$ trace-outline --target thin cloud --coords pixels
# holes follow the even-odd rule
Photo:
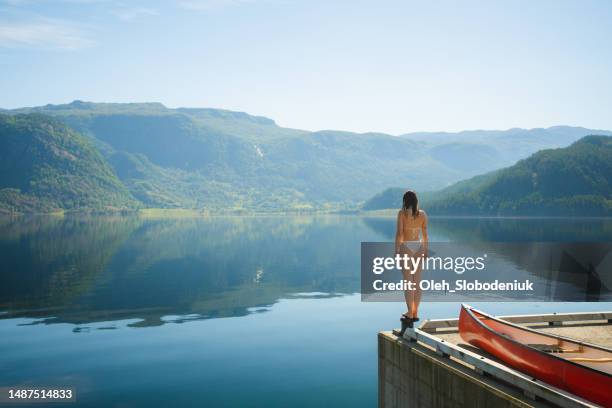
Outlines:
[[[25,3],[25,0],[0,0],[0,4],[3,5],[12,6],[16,6],[21,5]]]
[[[83,4],[85,5],[90,4],[103,3],[107,3],[114,0],[54,0],[55,3],[78,4]],[[26,6],[32,4],[40,3],[42,0],[0,0],[0,4],[5,4],[11,6]]]
[[[64,50],[68,51],[81,49],[94,44],[81,30],[66,22],[48,19],[39,21],[27,22],[0,22],[0,47],[7,48],[28,48],[47,49]]]
[[[120,19],[124,21],[131,21],[139,17],[146,16],[158,16],[160,13],[156,10],[148,8],[142,8],[122,8],[115,11],[114,14]]]
[[[179,3],[179,7],[190,10],[203,11],[220,8],[239,5],[243,4],[252,3],[254,0],[184,0]]]

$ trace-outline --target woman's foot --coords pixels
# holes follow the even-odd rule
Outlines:
[[[410,317],[410,312],[405,312],[407,313],[403,313],[400,319],[401,323],[402,323],[401,327],[400,336],[403,336],[406,329],[408,328],[413,329],[414,327],[414,323],[420,320],[418,317]]]
[[[408,316],[407,314],[403,314],[401,318],[400,319],[401,323],[401,327],[400,336],[403,337],[404,333],[408,327],[409,328],[411,329],[414,327],[413,323],[413,319],[409,317]]]

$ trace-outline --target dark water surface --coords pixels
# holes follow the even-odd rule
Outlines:
[[[392,241],[395,227],[393,218],[344,216],[287,217],[233,217],[150,219],[134,217],[66,217],[0,218],[0,385],[71,386],[77,389],[77,406],[123,407],[174,406],[300,406],[336,405],[375,406],[377,401],[376,332],[396,327],[402,303],[361,303],[360,298],[360,241]],[[434,241],[612,241],[612,220],[508,219],[430,219],[430,238]],[[477,305],[492,313],[534,313],[612,309],[612,303],[489,303]],[[458,303],[425,303],[420,313],[426,318],[456,317]]]

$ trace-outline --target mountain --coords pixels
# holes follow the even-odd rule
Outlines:
[[[517,163],[513,166],[463,181],[422,198],[423,206],[430,214],[439,215],[559,215],[608,216],[612,215],[612,136],[587,136],[565,148],[543,150]],[[401,202],[402,189],[388,189],[364,203],[364,209],[398,208]]]
[[[382,134],[359,134],[335,131],[309,132],[279,127],[270,119],[225,110],[187,108],[169,109],[158,103],[130,104],[104,104],[76,101],[69,104],[19,109],[12,112],[36,112],[54,116],[90,138],[104,155],[133,195],[149,207],[173,207],[272,210],[276,209],[321,208],[331,203],[335,206],[353,205],[386,185],[391,178],[403,182],[442,185],[459,177],[455,170],[431,159],[425,150],[410,140]]]
[[[508,164],[513,164],[535,152],[546,148],[565,147],[584,136],[594,134],[611,136],[612,132],[603,130],[588,129],[581,127],[559,126],[554,126],[547,128],[538,128],[528,129],[514,128],[506,130],[471,130],[454,133],[442,132],[421,132],[406,134],[401,137],[422,143],[429,147],[435,157],[457,167],[472,167],[484,161],[490,167],[496,162],[501,161]],[[494,141],[494,145],[490,144]]]
[[[134,208],[137,203],[102,156],[88,140],[72,130],[58,120],[38,114],[28,114],[10,115],[0,114],[0,212],[20,212],[39,211],[44,212],[62,209],[80,209],[84,208],[100,210]]]
[[[430,190],[444,188],[459,180],[510,165],[542,148],[565,146],[592,131],[580,128],[560,127],[545,129],[465,132],[456,134],[413,134],[398,136],[376,133],[354,133],[328,130],[315,132],[284,128],[268,118],[219,109],[189,108],[170,109],[159,103],[98,103],[75,101],[68,104],[16,109],[9,113],[37,113],[53,116],[87,137],[101,153],[130,193],[146,207],[185,208],[205,208],[215,210],[255,210],[318,209],[352,207],[390,185],[406,185],[418,190]]]

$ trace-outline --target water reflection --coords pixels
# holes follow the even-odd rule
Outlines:
[[[26,317],[37,318],[32,324],[67,322],[79,325],[130,319],[131,327],[159,326],[169,322],[181,323],[194,320],[245,315],[264,312],[273,304],[284,298],[331,297],[360,291],[359,253],[361,241],[391,241],[396,227],[393,218],[365,218],[349,216],[321,216],[317,217],[229,217],[162,219],[145,219],[137,217],[58,217],[0,218],[0,303],[0,318]],[[491,241],[556,241],[564,239],[582,241],[608,241],[612,235],[612,221],[600,220],[438,219],[432,218],[430,224],[431,240],[484,242]],[[510,257],[522,268],[524,258]],[[113,329],[106,324],[95,329]],[[74,330],[88,330],[85,325]]]
[[[141,319],[131,326],[151,326],[164,324],[171,315],[179,316],[172,321],[178,322],[195,319],[246,315],[256,308],[260,311],[282,298],[307,296],[314,292],[319,298],[359,292],[359,257],[354,255],[359,249],[360,236],[373,236],[359,219],[351,217],[228,217],[218,218],[146,220],[138,217],[94,218],[41,218],[4,220],[0,227],[0,254],[3,284],[0,290],[0,310],[9,311],[2,318],[21,316],[46,317],[37,323],[68,322],[77,323],[135,318]]]
[[[604,218],[504,218],[430,217],[430,240],[440,242],[448,241],[457,242],[474,242],[478,241],[493,242],[606,242],[612,241],[612,219]],[[384,236],[387,241],[393,240],[395,235],[395,219],[388,217],[365,217],[364,222]]]

